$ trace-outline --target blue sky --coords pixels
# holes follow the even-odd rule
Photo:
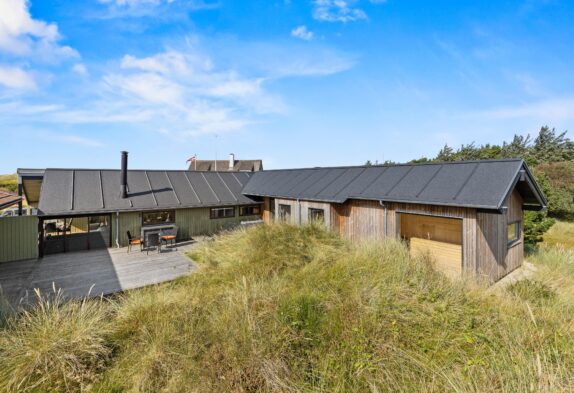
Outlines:
[[[0,0],[0,174],[13,172],[19,167],[119,167],[119,150],[129,150],[131,168],[184,168],[186,159],[196,153],[199,159],[223,158],[233,151],[237,158],[262,158],[266,168],[363,164],[367,159],[403,161],[435,153],[446,143],[455,146],[465,143],[500,143],[516,134],[534,133],[544,124],[563,130],[574,129],[574,2],[555,0],[490,1],[324,0],[67,0]]]

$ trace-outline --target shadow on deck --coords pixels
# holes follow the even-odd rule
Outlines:
[[[68,299],[105,295],[168,281],[190,273],[195,269],[195,264],[185,255],[197,242],[186,242],[177,245],[177,249],[162,247],[161,253],[151,250],[148,254],[135,247],[127,254],[127,248],[113,249],[106,249],[50,255],[41,259],[2,263],[0,267],[0,285],[4,298],[14,306],[24,305],[34,301],[34,289],[39,289],[42,294],[53,294],[54,288],[63,290],[63,296]]]

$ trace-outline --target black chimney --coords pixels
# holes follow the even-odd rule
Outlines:
[[[128,152],[122,150],[121,155],[121,165],[120,184],[120,188],[121,192],[120,195],[122,199],[123,199],[127,198],[128,194],[127,189],[127,178],[128,156]]]

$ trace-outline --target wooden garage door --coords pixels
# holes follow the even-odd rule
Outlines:
[[[457,219],[400,213],[400,232],[401,236],[408,241],[412,255],[429,254],[434,258],[437,269],[452,277],[460,277],[462,269],[462,219]]]

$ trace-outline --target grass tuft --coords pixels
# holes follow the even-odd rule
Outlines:
[[[37,305],[29,310],[7,318],[5,328],[0,333],[0,384],[2,390],[15,392],[74,391],[83,389],[95,380],[98,374],[103,368],[111,352],[105,336],[111,331],[108,323],[109,309],[103,300],[86,300],[75,302],[65,302],[60,291],[49,297],[42,296],[37,292]]]

